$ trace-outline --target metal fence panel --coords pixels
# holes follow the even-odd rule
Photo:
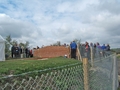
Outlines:
[[[0,84],[0,90],[84,90],[83,81],[83,72],[82,65],[76,65],[76,66],[69,68],[56,71],[52,71],[51,73],[43,74],[40,76],[36,76],[35,78],[31,77],[26,79],[22,79],[22,82],[21,79],[19,77],[15,79],[13,78],[15,77],[10,77],[14,79],[14,80],[10,81],[9,77],[7,80],[8,80],[8,83],[7,83],[3,81],[4,82]]]
[[[34,77],[30,77],[27,75],[26,74],[22,76],[9,77],[1,79],[0,80],[0,90],[84,90],[85,81],[84,81],[86,77],[84,76],[83,71],[87,71],[87,70],[83,70],[84,68],[83,69],[84,64],[82,65],[78,63],[74,65],[68,65],[72,67],[65,67],[59,70],[56,70],[55,68],[50,72],[46,74],[45,73],[39,76]],[[85,48],[86,47],[82,46],[78,48],[80,52],[82,57],[83,58],[87,57],[88,58],[88,62],[89,64],[87,65],[88,69],[88,73],[86,76],[88,76],[86,80],[88,80],[88,86],[87,90],[117,90],[118,79],[117,76],[117,67],[116,54],[112,54],[111,52],[107,52],[105,51],[103,55],[103,51],[92,48],[93,49],[87,52],[86,53]],[[90,60],[93,59],[92,61]]]
[[[79,49],[81,53],[81,55],[83,58],[86,57],[88,58],[89,64],[89,86],[90,90],[117,90],[118,84],[118,80],[117,65],[116,54],[111,53],[113,52],[102,50],[97,48],[91,47],[89,47],[89,49],[86,53],[85,46],[80,46]]]

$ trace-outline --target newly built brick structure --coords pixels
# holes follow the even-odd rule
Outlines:
[[[68,58],[70,54],[70,47],[69,46],[65,47],[67,46],[47,46],[42,48],[36,49],[34,51],[34,57],[39,58],[49,58],[56,57],[63,56],[67,55]]]

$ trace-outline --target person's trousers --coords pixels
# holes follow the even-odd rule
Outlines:
[[[76,49],[71,49],[71,58],[72,58],[76,59]]]

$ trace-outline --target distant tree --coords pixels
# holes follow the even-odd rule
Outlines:
[[[29,46],[29,42],[27,40],[25,43],[21,42],[19,43],[15,40],[13,40],[12,43],[12,45],[17,45],[21,46],[25,48]]]
[[[18,43],[16,40],[14,40],[11,42],[13,46],[14,44],[15,46],[19,44]]]
[[[57,41],[57,42],[52,45],[54,46],[60,46],[61,45],[60,41]]]
[[[24,48],[28,47],[29,46],[29,42],[27,40],[25,44],[24,43]]]
[[[82,43],[81,42],[81,39],[74,39],[74,41],[78,44]]]
[[[60,46],[61,45],[60,41],[57,41],[57,45]]]
[[[21,43],[23,42],[19,43],[19,46],[21,46],[25,47],[25,43]]]
[[[10,52],[11,42],[12,40],[10,35],[8,35],[7,37],[6,35],[5,47],[5,53],[9,53]]]

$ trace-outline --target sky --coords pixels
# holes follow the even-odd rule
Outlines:
[[[35,47],[39,46],[40,47],[44,45],[44,46],[51,45],[59,41],[63,44],[65,43],[68,44],[75,39],[80,40],[81,40],[81,43],[85,43],[86,41],[90,43],[95,43],[99,42],[101,44],[99,45],[108,44],[113,48],[119,48],[120,46],[120,0],[0,0],[0,35],[4,38],[9,35],[10,35],[12,39],[17,41],[20,42],[24,42],[29,41],[30,45],[30,47]]]

